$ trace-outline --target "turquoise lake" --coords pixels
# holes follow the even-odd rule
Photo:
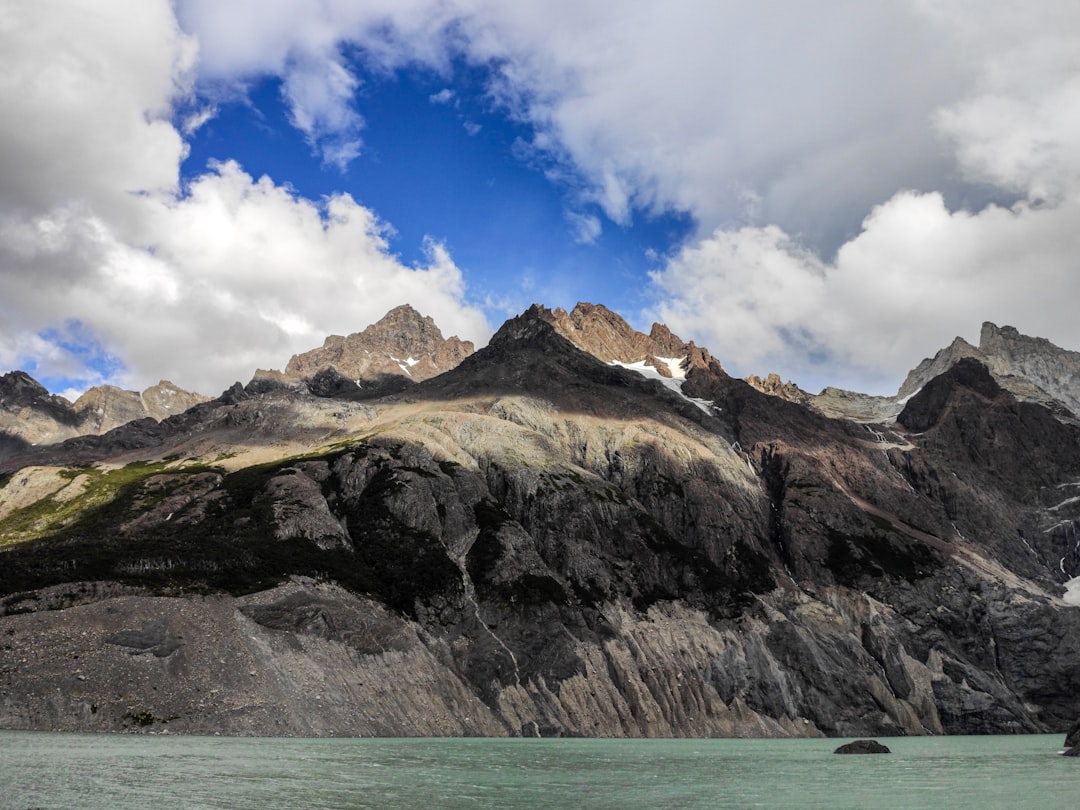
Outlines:
[[[1080,806],[1080,760],[1059,757],[1064,735],[988,737],[880,738],[894,753],[875,756],[837,756],[831,751],[844,740],[286,739],[0,732],[0,808],[291,808],[691,808],[1071,808]]]

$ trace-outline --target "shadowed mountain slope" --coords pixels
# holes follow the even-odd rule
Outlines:
[[[888,431],[827,417],[732,379],[708,353],[657,330],[642,336],[595,308],[572,318],[535,307],[503,325],[489,343],[447,371],[387,397],[313,396],[302,388],[239,386],[176,417],[29,451],[0,465],[0,630],[10,640],[0,652],[0,725],[7,727],[277,734],[440,734],[661,736],[973,733],[1065,730],[1079,713],[1080,609],[1062,600],[1063,584],[1080,571],[1075,550],[1080,454],[1076,428],[1001,389],[982,365],[965,361],[926,385]],[[666,378],[640,354],[676,361],[681,377]]]

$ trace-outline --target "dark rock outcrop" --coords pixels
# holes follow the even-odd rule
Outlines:
[[[840,746],[833,752],[836,754],[886,754],[891,753],[889,748],[875,740],[867,739],[862,740],[857,740]]]
[[[1080,746],[1080,720],[1072,726],[1067,734],[1065,741],[1065,747],[1070,748]]]

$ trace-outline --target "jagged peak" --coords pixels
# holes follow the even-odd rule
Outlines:
[[[685,342],[671,331],[665,324],[653,323],[649,334],[637,331],[620,315],[601,304],[578,302],[570,312],[560,308],[553,310],[537,305],[529,309],[538,317],[550,323],[556,331],[576,346],[604,362],[634,363],[643,362],[654,367],[666,377],[670,373],[668,360],[677,359],[701,363],[700,351],[695,353],[695,344]],[[708,363],[707,351],[704,359]]]
[[[489,342],[489,346],[498,347],[509,345],[518,342],[534,340],[539,337],[558,335],[565,337],[555,326],[552,319],[559,312],[566,314],[564,310],[553,311],[539,304],[533,304],[521,314],[508,320],[498,329]]]
[[[474,351],[474,345],[455,336],[446,339],[432,317],[423,315],[408,303],[393,308],[381,318],[361,331],[347,336],[331,335],[326,338],[321,348],[295,355],[288,362],[284,374],[291,381],[311,380],[319,373],[331,368],[346,379],[369,381],[384,380],[389,377],[399,377],[413,381],[421,381],[449,370]]]
[[[986,363],[986,355],[981,349],[973,346],[962,337],[957,336],[949,345],[941,349],[931,358],[925,358],[908,374],[898,391],[897,397],[902,398],[910,396],[925,386],[930,380],[946,371],[959,360],[966,357],[973,357]]]
[[[50,396],[48,390],[39,382],[28,373],[22,370],[13,370],[0,376],[0,397],[7,396]]]
[[[763,393],[778,397],[788,401],[808,405],[813,402],[813,396],[802,389],[792,381],[784,382],[778,374],[770,373],[763,379],[755,375],[748,376],[744,379],[751,387]]]

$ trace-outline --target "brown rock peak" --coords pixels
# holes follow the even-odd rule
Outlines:
[[[770,373],[763,379],[755,375],[748,376],[745,381],[753,388],[763,393],[800,404],[809,405],[814,401],[814,397],[793,382],[789,381],[784,383],[777,373]]]
[[[421,314],[410,305],[404,304],[391,310],[383,317],[360,332],[344,337],[335,334],[327,337],[322,347],[291,357],[285,371],[286,378],[309,380],[327,369],[332,369],[343,377],[357,382],[359,386],[388,377],[401,377],[415,381],[424,380],[451,369],[474,351],[474,345],[455,336],[445,339],[432,318]]]
[[[569,313],[561,308],[553,310],[534,305],[529,311],[553,326],[562,335],[578,347],[605,362],[633,363],[644,362],[655,367],[663,376],[670,376],[670,367],[662,358],[690,359],[690,363],[709,363],[708,352],[682,340],[663,324],[654,323],[648,335],[634,329],[621,316],[602,305],[580,302]]]

